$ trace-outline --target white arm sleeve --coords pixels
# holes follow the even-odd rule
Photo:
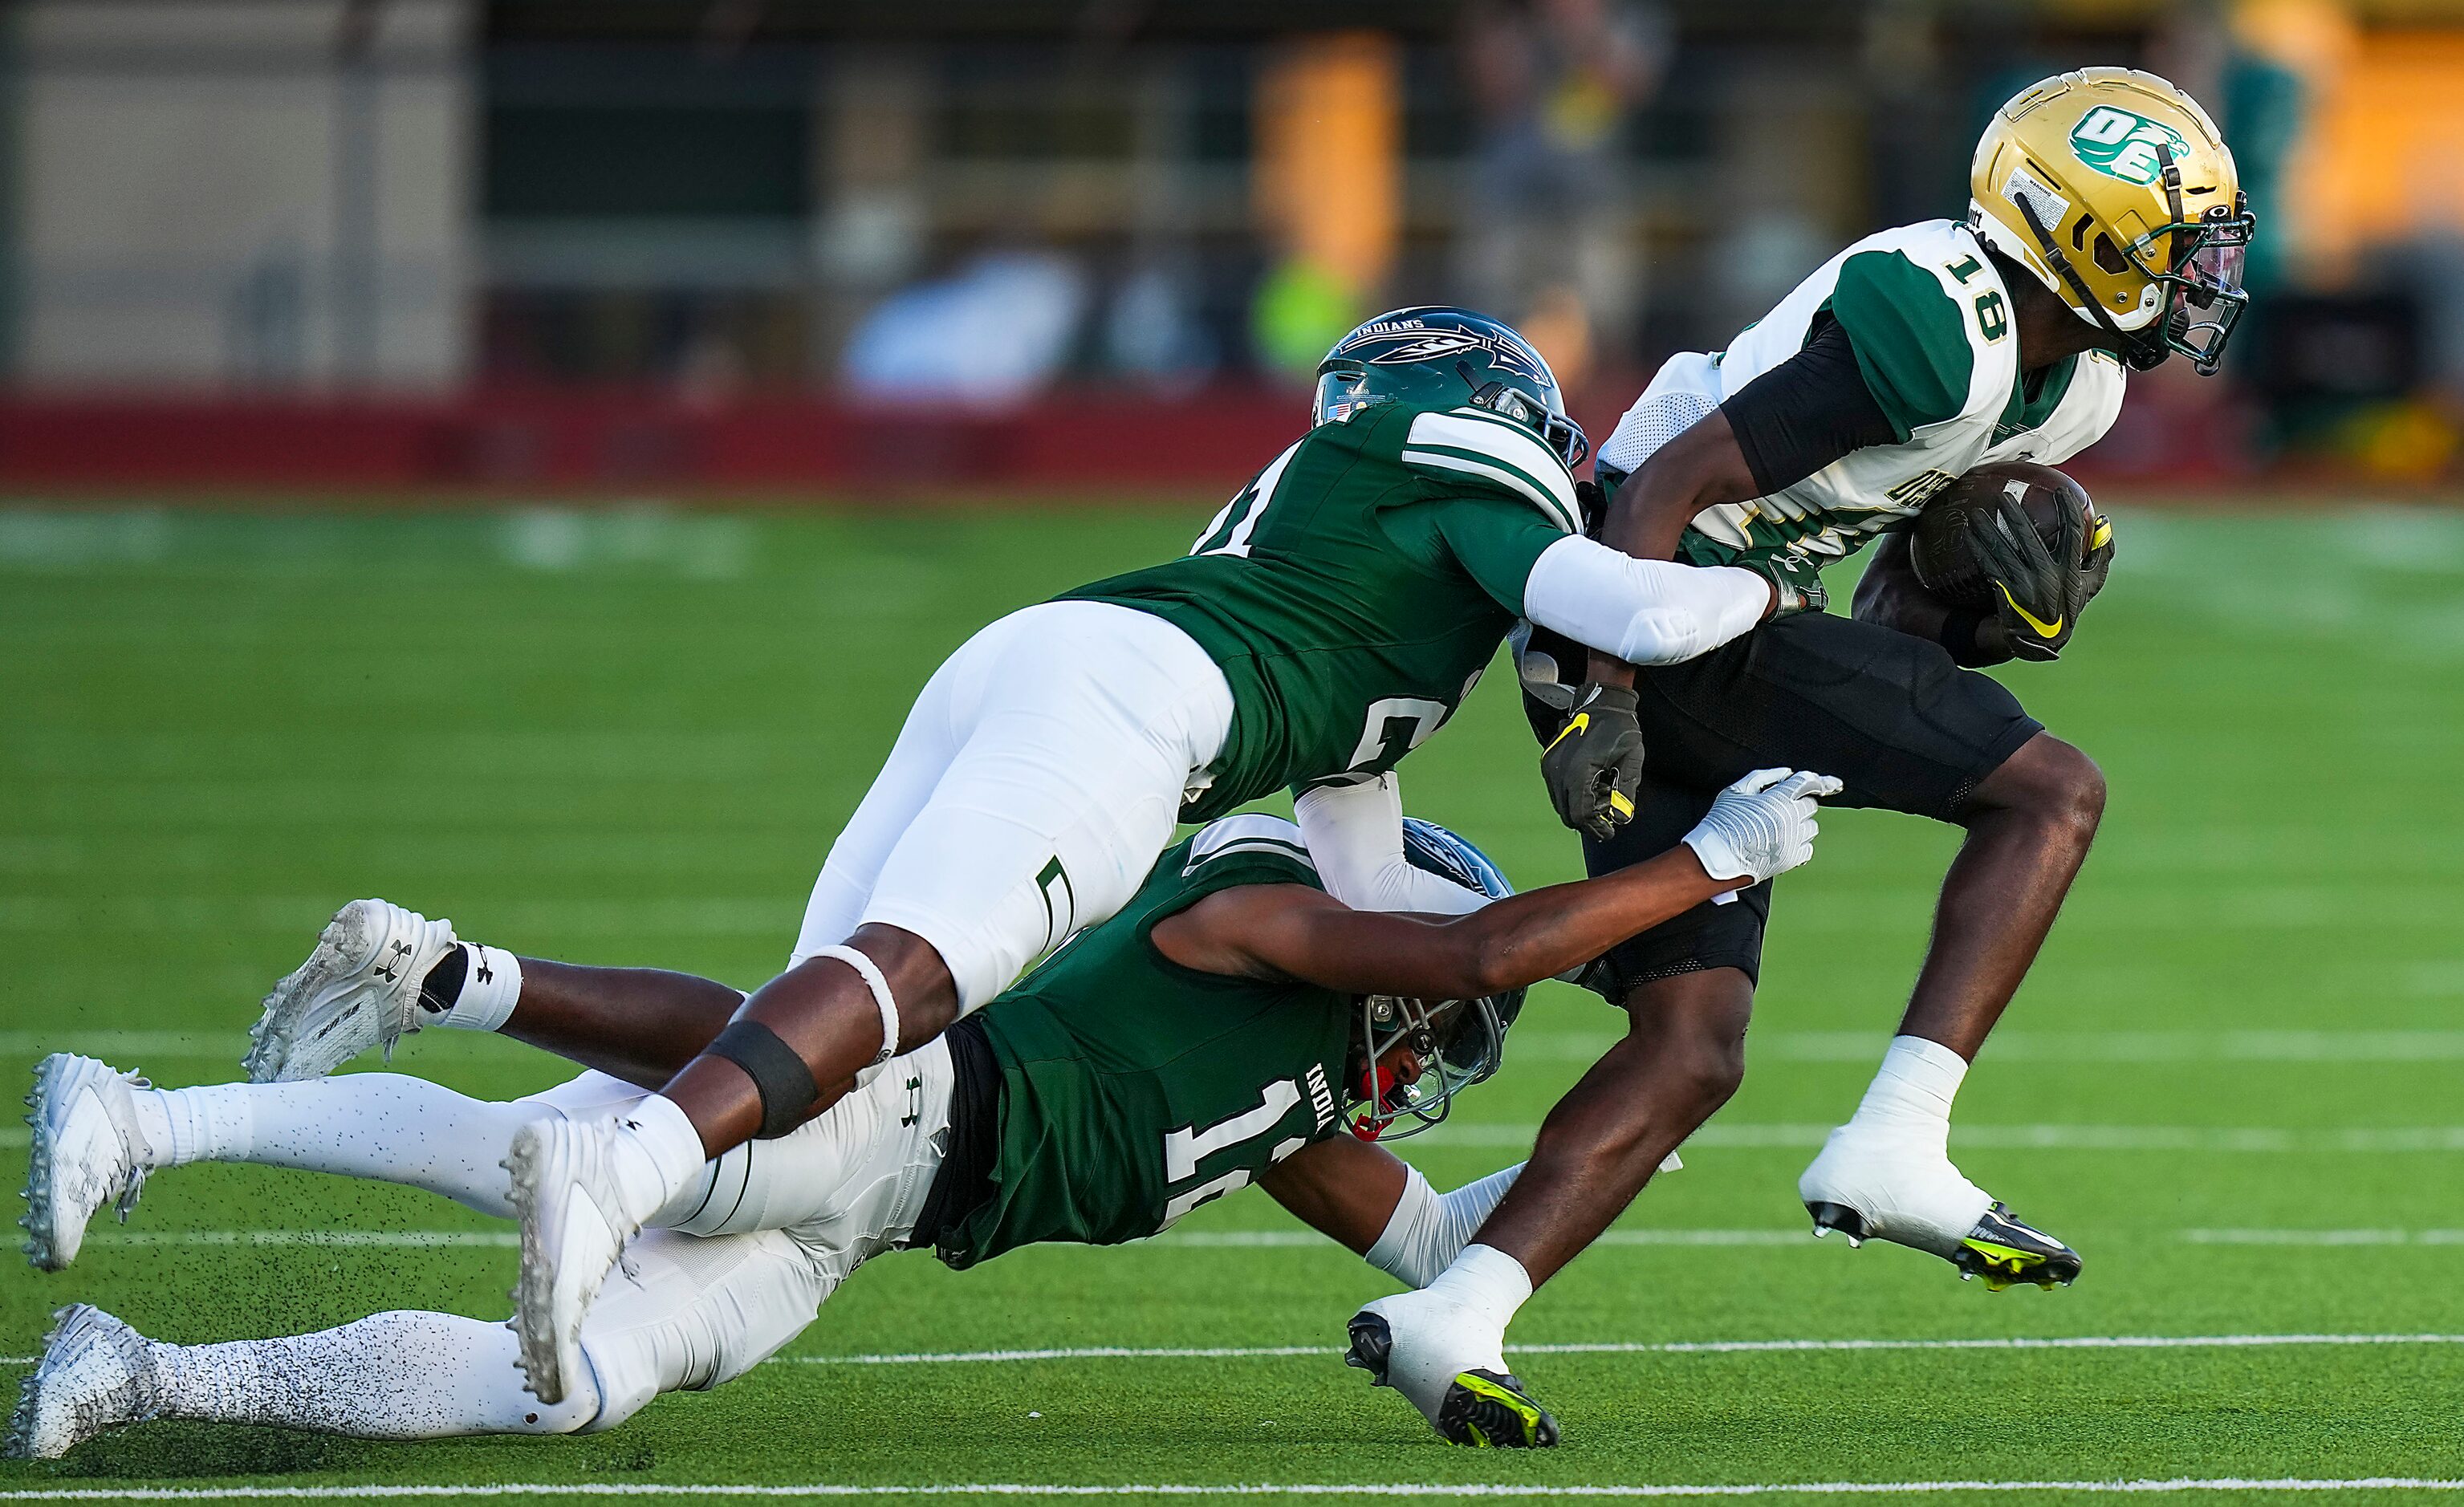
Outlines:
[[[1676,664],[1705,653],[1753,628],[1771,603],[1771,587],[1761,575],[1734,566],[1703,567],[1637,558],[1579,535],[1568,535],[1552,544],[1536,559],[1525,585],[1525,615],[1533,622],[1635,665]]]
[[[1407,1184],[1382,1234],[1365,1255],[1366,1261],[1415,1288],[1423,1287],[1450,1266],[1518,1177],[1525,1164],[1518,1164],[1446,1194],[1436,1194],[1418,1168],[1407,1168]]]
[[[1311,790],[1295,798],[1295,812],[1305,843],[1329,894],[1354,909],[1459,915],[1485,906],[1489,897],[1411,864],[1404,853],[1398,783],[1391,772],[1357,783]]]

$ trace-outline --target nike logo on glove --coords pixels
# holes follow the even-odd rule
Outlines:
[[[1575,714],[1547,747],[1551,750],[1568,736],[1583,732],[1588,729],[1589,717],[1587,712]]]
[[[2066,616],[2058,616],[2049,624],[2038,619],[2015,601],[2006,585],[1996,580],[1994,584],[2016,614],[2032,630],[2044,639],[2050,640],[2061,634]]]

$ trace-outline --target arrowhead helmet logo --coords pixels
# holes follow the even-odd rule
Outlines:
[[[2069,142],[2076,156],[2087,166],[2126,183],[2144,186],[2155,185],[2162,170],[2157,149],[2162,144],[2178,163],[2189,154],[2189,144],[2178,132],[2159,121],[2111,105],[2100,105],[2084,116],[2070,133]]]

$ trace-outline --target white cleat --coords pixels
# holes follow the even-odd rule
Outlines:
[[[660,1198],[653,1193],[647,1208],[637,1212],[629,1208],[619,1168],[624,1125],[615,1118],[582,1122],[558,1118],[533,1122],[517,1132],[503,1165],[511,1176],[511,1196],[520,1227],[520,1259],[513,1321],[528,1388],[545,1404],[561,1403],[583,1365],[579,1336],[585,1316],[604,1281]]]
[[[456,942],[450,921],[433,921],[382,899],[363,899],[345,905],[323,929],[310,957],[268,994],[242,1063],[251,1082],[297,1081],[320,1078],[373,1046],[389,1052],[400,1037],[421,1029],[420,988],[427,974]]]
[[[59,1458],[80,1443],[111,1429],[146,1421],[159,1413],[158,1389],[147,1341],[126,1323],[89,1304],[77,1304],[59,1310],[36,1368],[25,1378],[1,1454],[16,1459],[44,1460]]]
[[[1491,1321],[1452,1300],[1422,1290],[1394,1295],[1366,1304],[1350,1321],[1346,1365],[1371,1371],[1374,1385],[1397,1389],[1448,1442],[1479,1448],[1551,1448],[1560,1440],[1559,1425],[1506,1366],[1502,1357],[1502,1335]]]
[[[1854,1244],[1880,1238],[1939,1256],[1958,1268],[1964,1279],[1981,1276],[1993,1291],[2023,1281],[2049,1288],[2069,1284],[2080,1274],[2082,1259],[2060,1241],[2026,1224],[1958,1171],[1940,1143],[1925,1136],[1881,1133],[1850,1125],[1834,1129],[1823,1149],[1800,1177],[1798,1191],[1819,1235],[1839,1229]]]
[[[143,1080],[91,1058],[56,1053],[38,1064],[33,1091],[26,1098],[31,1137],[28,1180],[21,1195],[29,1207],[20,1221],[28,1235],[23,1247],[33,1266],[47,1271],[64,1270],[77,1258],[89,1219],[106,1203],[114,1204],[122,1222],[135,1206],[147,1172],[147,1148],[135,1116],[134,1090],[150,1086]]]

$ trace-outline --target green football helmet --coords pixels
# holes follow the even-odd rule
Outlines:
[[[1346,421],[1369,405],[1401,401],[1432,408],[1467,404],[1494,411],[1528,426],[1573,470],[1590,453],[1587,436],[1568,415],[1555,375],[1536,349],[1505,323],[1468,310],[1444,306],[1418,306],[1386,313],[1362,324],[1338,341],[1319,366],[1311,424]]]

